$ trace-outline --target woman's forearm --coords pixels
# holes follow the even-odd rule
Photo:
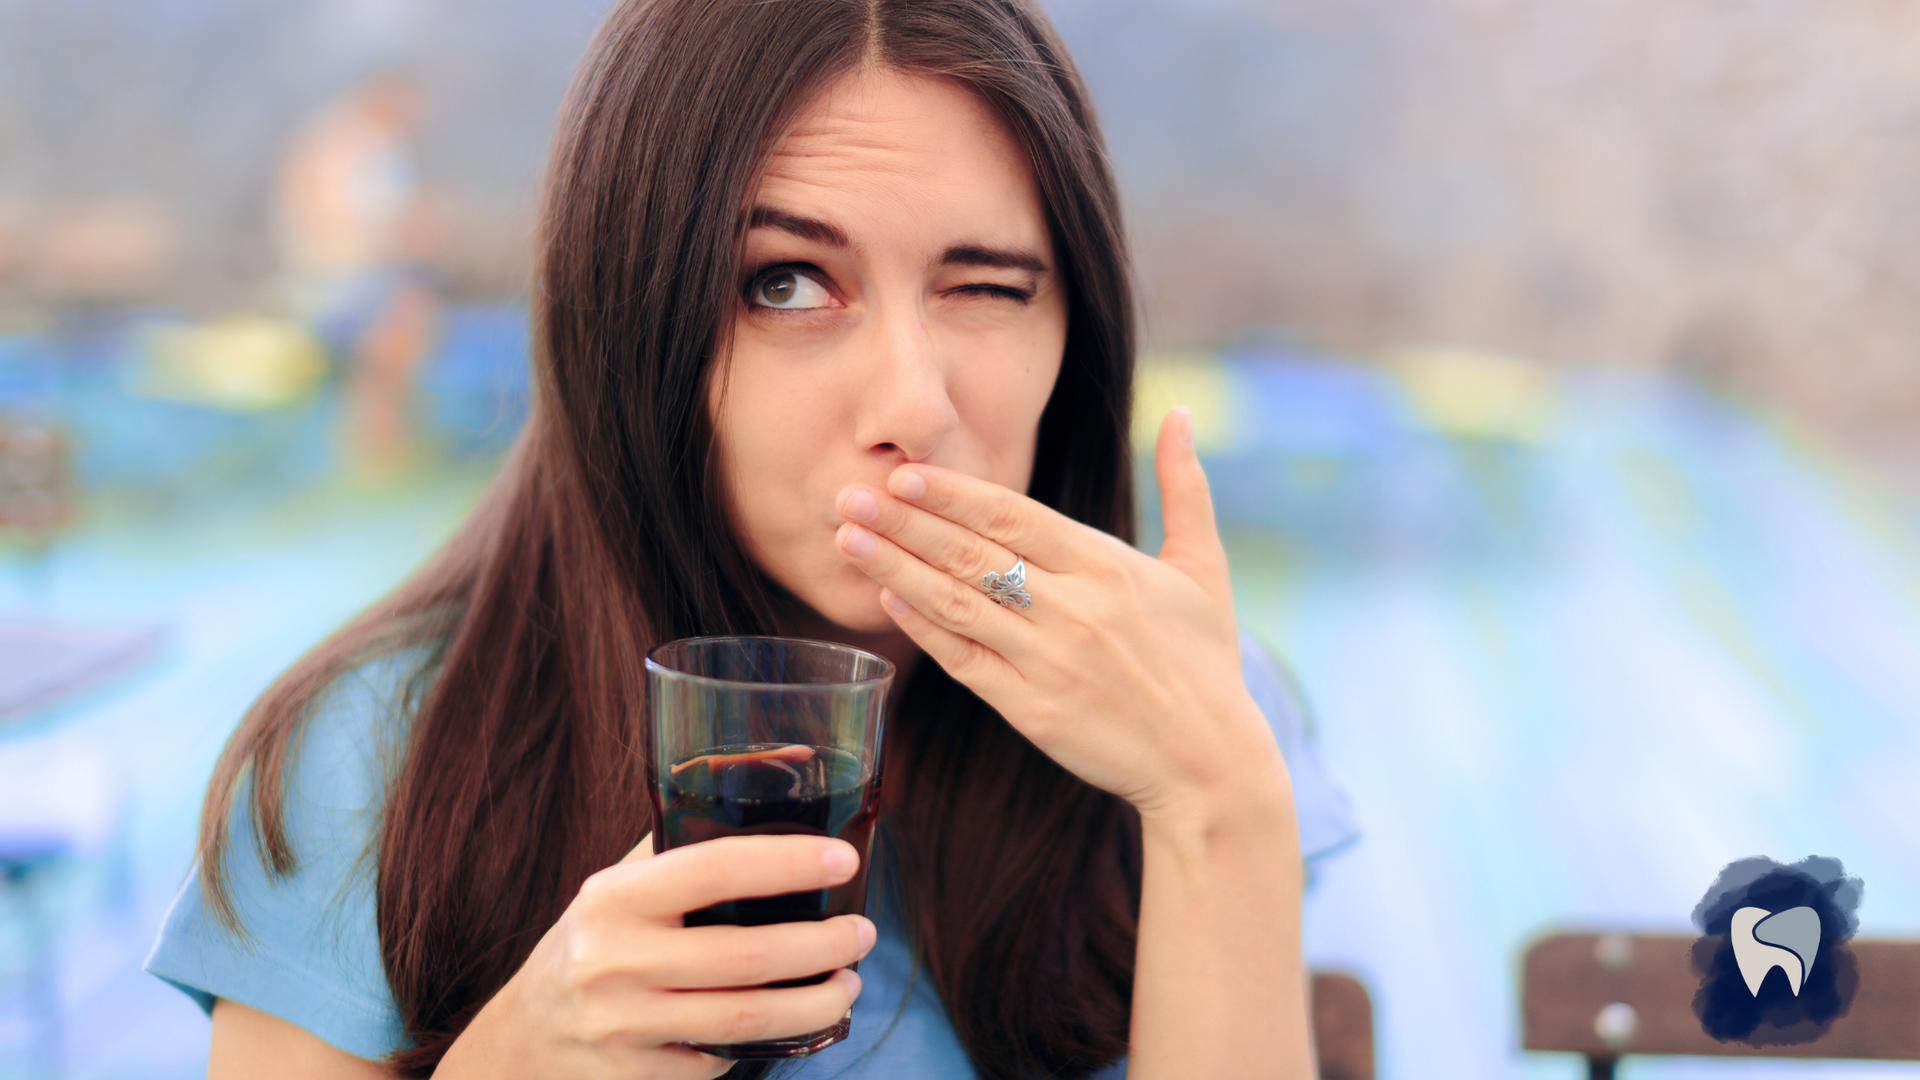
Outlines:
[[[1314,1076],[1304,975],[1300,953],[1303,874],[1292,794],[1276,748],[1270,768],[1249,767],[1241,781],[1219,788],[1197,804],[1143,817],[1144,869],[1132,1018],[1128,1080],[1158,1080],[1210,1076],[1307,1080]]]

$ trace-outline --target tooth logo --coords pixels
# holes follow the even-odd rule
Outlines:
[[[1797,1046],[1820,1041],[1838,1019],[1847,1015],[1861,984],[1858,960],[1847,944],[1856,931],[1864,883],[1848,874],[1839,859],[1813,855],[1788,865],[1762,855],[1727,863],[1692,913],[1702,935],[1691,948],[1691,967],[1701,978],[1691,1005],[1704,1033],[1717,1041],[1759,1048]],[[1772,975],[1777,967],[1786,979]]]
[[[1766,976],[1775,966],[1782,969],[1795,996],[1799,995],[1806,976],[1810,973],[1821,939],[1821,920],[1814,908],[1802,905],[1774,913],[1755,906],[1741,907],[1732,914],[1730,931],[1731,943],[1737,965],[1751,994],[1757,998]]]

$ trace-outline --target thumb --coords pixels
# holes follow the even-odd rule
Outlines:
[[[655,834],[650,831],[628,854],[621,859],[619,864],[627,864],[642,861],[651,858],[655,855],[653,840]]]
[[[1161,511],[1165,536],[1159,557],[1185,571],[1211,593],[1227,588],[1226,559],[1217,528],[1209,485],[1195,450],[1191,412],[1184,406],[1172,409],[1162,423],[1156,447],[1156,472],[1161,498]]]

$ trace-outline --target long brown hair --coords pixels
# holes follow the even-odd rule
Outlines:
[[[695,634],[780,632],[798,604],[753,565],[727,527],[705,395],[740,297],[744,215],[767,157],[800,108],[833,80],[866,63],[960,79],[999,111],[1030,156],[1069,299],[1066,355],[1042,420],[1029,494],[1065,514],[1131,540],[1133,512],[1127,434],[1135,330],[1115,191],[1081,80],[1045,17],[1027,0],[624,0],[591,42],[560,116],[545,195],[534,310],[535,405],[526,429],[478,511],[426,568],[296,664],[250,710],[222,756],[203,811],[200,872],[217,911],[234,920],[222,873],[231,804],[252,776],[251,822],[274,874],[293,870],[281,803],[292,744],[314,695],[355,663],[405,646],[429,646],[404,753],[387,796],[377,853],[376,908],[383,962],[412,1046],[393,1059],[404,1074],[425,1077],[483,1004],[508,981],[590,874],[618,860],[651,827],[634,725],[644,693],[642,658],[652,643]],[[1140,878],[1138,822],[1127,805],[1064,772],[934,664],[923,663],[905,689],[887,745],[886,848],[918,956],[976,1067],[989,1077],[1082,1075],[1126,1053]]]

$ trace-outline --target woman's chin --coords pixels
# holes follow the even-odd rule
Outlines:
[[[898,625],[882,609],[876,597],[871,608],[830,619],[837,625],[852,632],[866,634],[890,634],[899,632]]]
[[[844,630],[862,634],[885,634],[898,632],[898,626],[882,607],[879,597],[880,587],[868,580],[863,587],[838,590],[827,596],[803,597],[816,614],[826,621]]]

